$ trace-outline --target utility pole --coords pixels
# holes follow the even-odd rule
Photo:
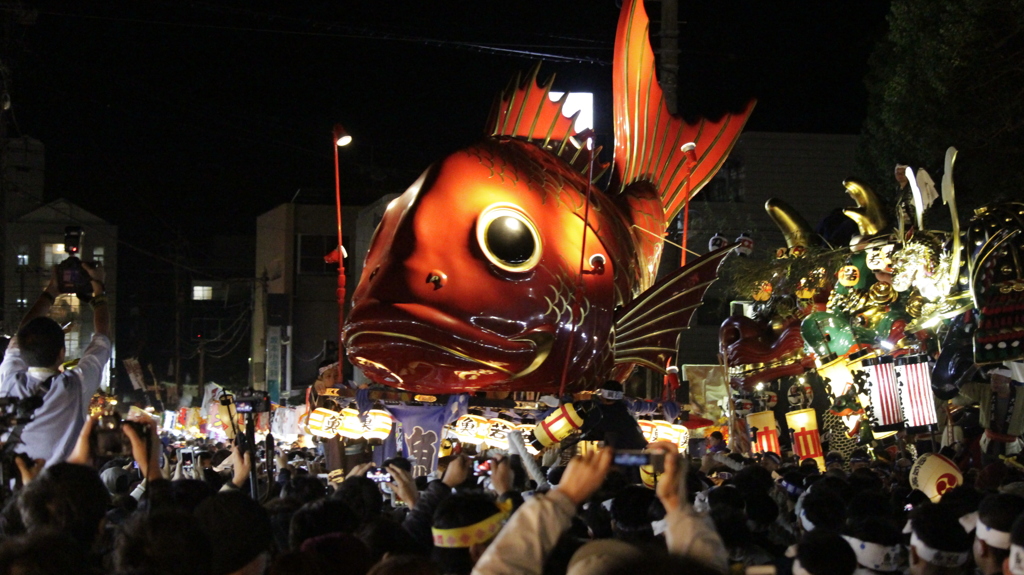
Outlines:
[[[181,309],[183,304],[180,286],[180,256],[178,243],[175,243],[174,287],[175,293],[175,327],[174,350],[174,370],[175,384],[180,398],[183,396],[182,390],[181,369],[181,350],[180,346],[181,338]]]

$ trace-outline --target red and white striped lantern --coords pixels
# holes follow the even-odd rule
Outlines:
[[[927,428],[938,424],[934,395],[931,385],[931,376],[932,368],[929,355],[923,355],[902,356],[895,360],[895,369],[899,382],[900,398],[904,417],[911,432],[918,428]],[[917,429],[918,433],[927,429]]]
[[[904,419],[900,404],[900,393],[892,356],[866,357],[861,361],[861,368],[868,373],[868,384],[871,407],[870,419],[873,432],[877,433],[895,431],[902,427]]]

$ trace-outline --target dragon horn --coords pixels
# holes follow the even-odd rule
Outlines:
[[[844,184],[847,194],[854,199],[858,207],[844,209],[843,213],[857,224],[861,235],[868,236],[877,234],[887,227],[888,223],[883,211],[882,202],[874,192],[866,186],[853,180],[848,180]]]
[[[777,198],[769,198],[765,204],[765,210],[783,234],[789,248],[800,246],[805,248],[812,244],[814,233],[807,222],[798,212],[785,202]]]

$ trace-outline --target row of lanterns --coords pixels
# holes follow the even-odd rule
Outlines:
[[[535,425],[527,424],[517,425],[507,420],[499,418],[487,418],[473,414],[468,414],[460,417],[452,426],[450,433],[462,443],[475,445],[484,444],[491,448],[507,450],[509,448],[508,433],[514,430],[520,430],[526,439],[533,431]],[[527,440],[527,449],[532,454],[538,453],[537,449]]]
[[[364,418],[360,418],[359,413],[356,409],[350,407],[343,409],[339,412],[324,408],[318,408],[309,414],[308,426],[311,434],[325,438],[332,438],[338,436],[349,439],[385,440],[391,433],[394,419],[390,413],[382,409],[372,409],[367,412]]]
[[[679,445],[681,452],[685,450],[688,445],[690,436],[689,429],[682,425],[675,424],[662,420],[639,420],[638,423],[645,438],[649,443],[659,441],[673,443]]]

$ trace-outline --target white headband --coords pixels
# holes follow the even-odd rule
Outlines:
[[[1009,549],[1011,545],[1010,540],[1010,533],[992,528],[984,524],[985,523],[978,518],[977,523],[976,537],[990,546],[1003,550]]]
[[[858,564],[863,567],[877,571],[892,572],[901,570],[903,554],[902,546],[898,545],[889,547],[876,543],[864,541],[844,534],[842,537],[848,542],[856,555]]]
[[[806,511],[802,510],[800,516],[800,521],[803,528],[806,532],[810,532],[814,530],[816,525],[807,518]]]
[[[791,572],[792,570],[792,575],[811,575],[811,573],[801,566],[799,559],[795,559],[792,565]]]
[[[1011,544],[1010,548],[1009,565],[1009,569],[1012,575],[1024,575],[1024,547],[1016,544]]]
[[[969,533],[975,530],[977,526],[978,520],[978,513],[977,511],[961,516],[959,519],[960,524],[964,527],[965,532]]]
[[[969,556],[969,552],[953,552],[937,550],[928,546],[918,538],[917,533],[912,533],[910,543],[919,557],[928,563],[941,567],[958,567],[964,565],[967,561]]]

